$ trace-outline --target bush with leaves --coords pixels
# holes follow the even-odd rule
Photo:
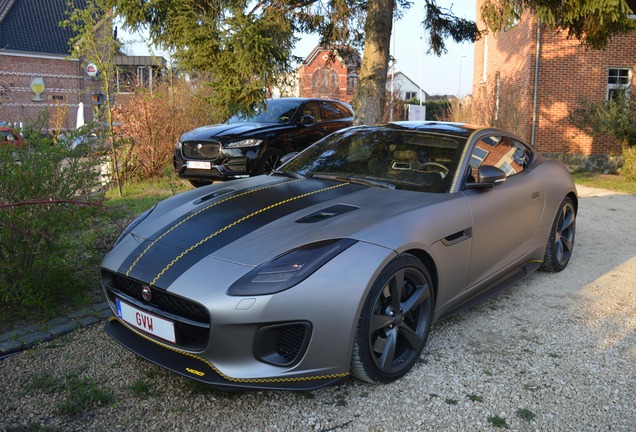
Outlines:
[[[200,126],[211,123],[211,117],[204,97],[200,95],[201,90],[189,83],[175,80],[174,83],[163,83],[156,86],[151,93],[142,88],[130,98],[124,106],[118,108],[115,120],[121,124],[117,129],[119,140],[118,148],[121,174],[123,180],[130,181],[162,177],[168,167],[172,170],[172,159],[174,146],[182,133]]]
[[[625,91],[617,91],[612,98],[605,102],[594,102],[587,100],[580,101],[577,108],[572,111],[569,116],[569,121],[583,131],[593,137],[613,136],[621,145],[623,150],[624,164],[620,173],[630,180],[636,180],[636,99]]]
[[[98,157],[86,152],[84,148],[71,149],[67,142],[55,140],[40,133],[46,120],[42,119],[22,131],[27,144],[21,148],[6,144],[0,148],[0,314],[15,316],[37,314],[44,316],[60,304],[75,300],[81,295],[82,273],[77,267],[78,251],[69,246],[83,227],[90,225],[92,216],[101,209],[103,193],[98,189],[98,173],[95,168]]]

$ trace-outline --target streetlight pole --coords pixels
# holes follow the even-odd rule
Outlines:
[[[461,55],[459,59],[459,74],[458,87],[457,102],[457,106],[455,116],[455,121],[459,123],[459,110],[460,106],[461,88],[461,79],[462,63],[462,59],[467,56],[465,55]]]

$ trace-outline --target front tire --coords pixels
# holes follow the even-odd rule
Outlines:
[[[576,227],[576,212],[572,201],[570,197],[566,197],[561,204],[553,223],[547,245],[544,260],[540,269],[550,272],[559,272],[563,270],[569,262],[573,250]]]
[[[260,159],[259,166],[259,174],[268,174],[277,168],[280,164],[280,160],[283,155],[283,152],[279,150],[274,148],[270,148],[264,152]]]
[[[351,371],[359,379],[372,383],[388,383],[396,380],[405,375],[413,366],[421,354],[429,334],[433,313],[433,295],[431,278],[428,269],[420,260],[409,254],[401,254],[392,260],[382,271],[374,283],[365,302],[358,323],[353,347]]]

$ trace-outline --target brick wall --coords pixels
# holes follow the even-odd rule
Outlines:
[[[338,58],[334,61],[329,61],[328,51],[320,50],[314,56],[310,58],[308,63],[303,65],[298,68],[299,92],[299,97],[327,98],[345,101],[351,103],[355,92],[348,88],[348,75],[350,71],[346,64]]]
[[[40,113],[48,111],[50,118],[48,128],[59,126],[71,129],[76,127],[77,110],[79,102],[83,102],[85,106],[84,113],[86,123],[93,120],[93,100],[100,87],[99,82],[93,80],[87,76],[81,68],[81,62],[74,60],[67,60],[57,56],[19,55],[13,55],[6,53],[0,53],[0,85],[7,89],[0,97],[0,121],[13,122],[25,122],[29,119],[36,119]],[[44,92],[40,95],[41,101],[33,101],[35,96],[29,87],[33,76],[43,77],[45,88]]]
[[[568,40],[565,35],[541,26],[541,30],[535,147],[538,151],[549,153],[571,153],[591,155],[620,153],[620,145],[611,138],[593,139],[569,123],[568,115],[583,100],[600,102],[606,99],[608,69],[613,67],[630,68],[636,72],[636,33],[612,38],[605,50],[587,50],[576,40]],[[527,13],[515,27],[495,35],[489,34],[476,43],[473,77],[473,100],[481,95],[500,95],[499,122],[495,124],[518,134],[527,141],[531,141],[537,38],[537,20]],[[481,0],[477,0],[478,27],[484,28],[484,24],[479,19]],[[636,92],[636,80],[632,79],[632,92]]]

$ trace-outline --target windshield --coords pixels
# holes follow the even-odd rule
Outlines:
[[[264,123],[288,123],[293,117],[295,112],[302,101],[297,100],[277,99],[266,100],[264,108],[257,108],[256,112],[251,116],[240,114],[235,115],[228,120],[228,124],[249,122]]]
[[[359,180],[402,189],[441,193],[449,191],[465,144],[464,138],[436,134],[392,127],[370,127],[362,126],[337,132],[318,142],[281,167],[280,171],[293,172],[306,177],[327,178],[342,180]]]

